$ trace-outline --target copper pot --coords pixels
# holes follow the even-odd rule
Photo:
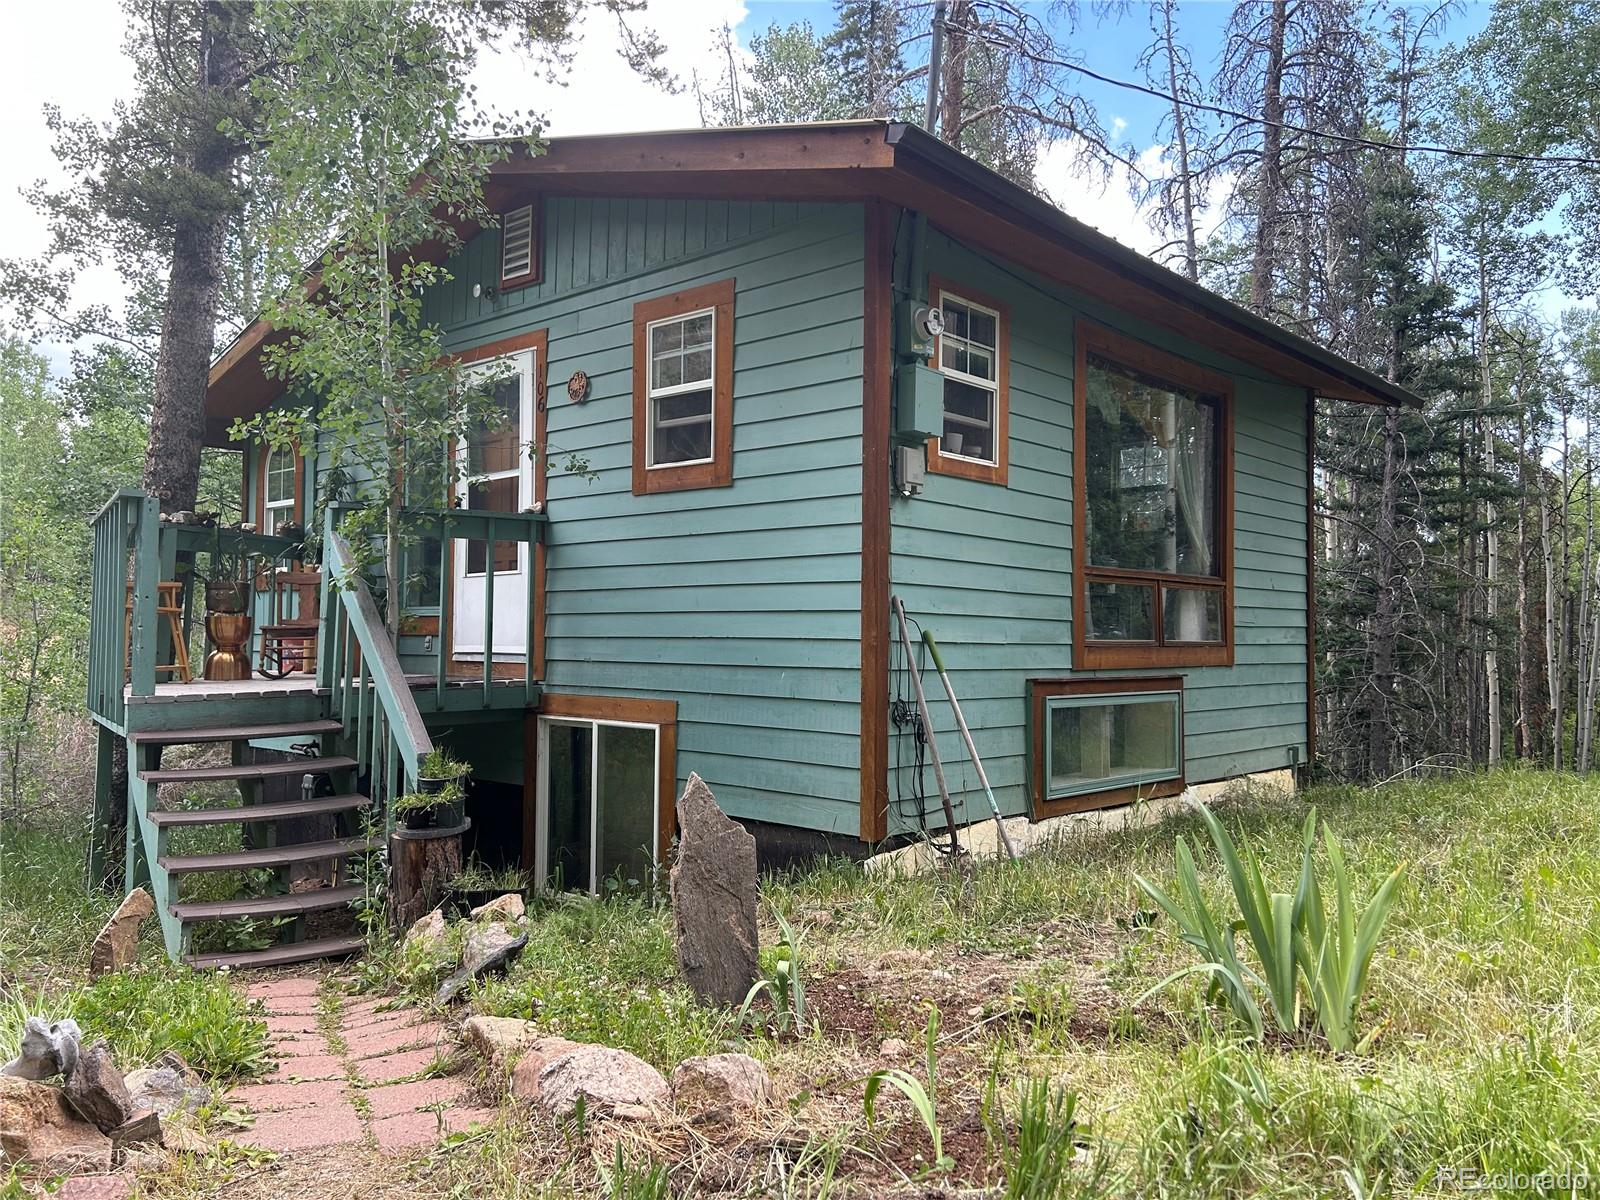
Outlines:
[[[206,629],[214,648],[205,658],[203,677],[207,680],[244,680],[251,678],[251,666],[247,645],[251,635],[253,619],[249,612],[208,612],[206,616]]]

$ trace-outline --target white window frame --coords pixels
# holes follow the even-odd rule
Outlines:
[[[1002,314],[986,305],[971,300],[953,290],[940,288],[939,303],[942,310],[949,301],[953,300],[969,310],[983,313],[994,319],[995,345],[987,347],[970,339],[942,332],[935,348],[935,366],[943,376],[985,390],[990,397],[987,427],[989,431],[992,458],[980,458],[969,454],[953,452],[945,448],[943,427],[938,435],[940,457],[967,461],[987,467],[999,467],[999,442],[1000,351]],[[995,377],[988,379],[973,375],[945,365],[943,359],[944,340],[947,336],[969,347],[975,346],[988,351]],[[954,414],[953,419],[959,424],[969,424],[979,428],[980,423],[961,414]],[[952,420],[952,414],[942,406],[942,418]]]
[[[714,462],[716,452],[716,401],[715,386],[717,367],[717,319],[715,305],[662,318],[648,323],[645,328],[646,377],[646,435],[645,458],[647,470],[670,469]],[[703,391],[710,393],[710,411],[705,420],[709,430],[708,455],[701,458],[678,460],[662,463],[655,462],[657,419],[657,401],[677,395]],[[655,384],[654,330],[670,324],[685,324],[701,316],[709,316],[711,323],[709,348],[710,356],[710,370],[706,379],[658,388]],[[701,418],[672,418],[663,428],[701,423]]]
[[[518,440],[512,469],[478,474],[470,474],[470,430],[457,449],[458,477],[455,489],[459,506],[466,511],[470,486],[475,483],[485,483],[507,478],[518,478],[519,496],[532,497],[534,493],[532,457],[520,436],[524,431],[531,437],[535,428],[533,406],[535,351],[530,349],[475,364],[467,372],[468,379],[503,373],[508,365],[514,368],[511,376],[519,381],[519,403],[517,421]],[[526,569],[526,543],[517,541],[517,565],[513,568],[494,570],[492,545],[485,548],[485,571],[477,572],[468,569],[467,539],[458,539],[457,552],[463,555],[462,578],[484,578],[490,575],[514,576]]]
[[[538,717],[535,828],[535,862],[534,881],[536,890],[544,893],[548,888],[550,874],[549,859],[549,830],[550,775],[549,730],[552,725],[589,728],[591,737],[590,760],[589,895],[599,895],[603,880],[598,873],[598,806],[595,793],[599,778],[599,729],[604,726],[652,730],[654,735],[654,752],[652,758],[652,818],[650,856],[653,872],[658,872],[661,823],[660,767],[662,747],[662,728],[659,724],[574,717],[542,717]]]
[[[263,501],[263,534],[274,534],[281,524],[294,521],[296,483],[296,474],[298,470],[297,456],[291,447],[269,447],[262,475]],[[276,500],[271,499],[275,455],[287,455],[288,462],[289,496],[285,499]],[[281,512],[286,514],[281,522],[274,515]]]

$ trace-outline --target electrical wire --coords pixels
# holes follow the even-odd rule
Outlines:
[[[1270,121],[1264,117],[1201,101],[1181,98],[1147,85],[1115,78],[1068,60],[1023,52],[1024,56],[1038,63],[1074,71],[1110,86],[1138,92],[1174,105],[1366,149],[1394,152],[1432,154],[1469,159],[1506,161],[1538,166],[1577,166],[1600,167],[1600,158],[1575,155],[1536,155],[1507,151],[1486,151],[1428,144],[1400,144],[1354,135],[1332,133],[1285,121]],[[1017,50],[1016,44],[970,27],[947,24],[946,29],[1002,49]]]

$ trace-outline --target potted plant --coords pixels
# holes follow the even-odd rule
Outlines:
[[[396,821],[408,830],[451,829],[463,823],[465,792],[458,781],[451,781],[438,791],[419,791],[404,793],[393,802],[393,814]]]
[[[472,858],[463,871],[451,879],[449,886],[455,909],[463,915],[507,893],[525,893],[528,885],[525,875],[517,868],[491,869],[478,858]]]

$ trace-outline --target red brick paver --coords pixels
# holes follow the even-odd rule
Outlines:
[[[413,1010],[387,1008],[393,1001],[370,999],[341,1003],[337,1015],[338,1047],[323,1032],[326,1018],[315,979],[287,978],[253,983],[246,991],[263,1006],[275,1061],[271,1073],[232,1091],[230,1101],[256,1114],[253,1127],[236,1139],[278,1152],[288,1153],[370,1142],[387,1152],[432,1145],[443,1132],[460,1132],[495,1119],[495,1111],[466,1105],[466,1084],[459,1078],[416,1078],[456,1045],[452,1034],[442,1023]],[[81,1200],[100,1200],[95,1193],[82,1193]],[[445,1105],[442,1111],[419,1111],[431,1105]],[[364,1095],[366,1115],[355,1100]]]
[[[131,1193],[131,1186],[128,1180],[120,1176],[108,1175],[90,1176],[83,1175],[64,1178],[55,1194],[56,1200],[127,1200]]]

